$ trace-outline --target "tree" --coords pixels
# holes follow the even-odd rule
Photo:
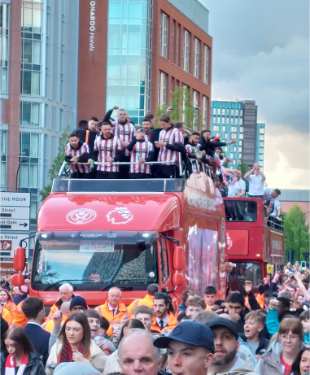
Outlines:
[[[68,132],[66,129],[61,136],[59,140],[58,147],[58,152],[54,160],[53,161],[48,174],[48,183],[40,192],[40,193],[42,200],[46,198],[50,192],[51,190],[53,179],[57,176],[61,166],[63,164],[65,156],[64,153],[64,149],[68,139]]]
[[[302,211],[299,206],[293,206],[284,217],[284,233],[285,243],[286,257],[289,253],[292,254],[295,260],[301,260],[305,259],[308,255],[310,250],[310,239],[309,228],[307,224],[306,225],[305,215]]]
[[[190,91],[187,87],[176,87],[172,93],[172,97],[171,104],[172,110],[169,114],[172,121],[174,122],[179,121],[183,121],[186,128],[193,130],[194,114],[194,108],[192,104],[191,98]],[[158,120],[160,116],[166,113],[169,106],[165,104],[156,108],[156,124],[158,127]],[[198,114],[197,126],[198,124],[198,130],[201,126],[201,120]]]
[[[238,168],[241,172],[241,173],[243,177],[245,173],[248,172],[249,169],[247,164],[246,164],[242,162],[238,167]]]

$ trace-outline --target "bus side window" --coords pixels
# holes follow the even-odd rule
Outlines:
[[[169,267],[168,258],[167,245],[165,240],[161,239],[160,242],[160,259],[161,267],[162,281],[164,282],[168,280],[169,276]]]

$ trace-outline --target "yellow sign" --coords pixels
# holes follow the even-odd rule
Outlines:
[[[267,264],[267,274],[273,274],[274,270],[274,265],[272,264]]]

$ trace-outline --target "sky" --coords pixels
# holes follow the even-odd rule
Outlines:
[[[209,34],[213,37],[212,100],[241,100],[250,99],[255,100],[258,106],[258,122],[266,122],[265,155],[265,172],[268,186],[273,187],[296,189],[310,188],[310,171],[309,78],[309,49],[310,17],[309,0],[199,0],[209,8]]]

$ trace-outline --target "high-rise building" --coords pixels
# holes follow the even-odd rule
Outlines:
[[[57,146],[60,134],[66,129],[70,130],[76,127],[77,86],[78,62],[78,33],[79,5],[78,0],[65,1],[43,0],[1,0],[0,5],[0,133],[1,155],[0,173],[1,177],[1,190],[31,192],[33,201],[31,206],[32,218],[36,218],[36,206],[40,198],[39,192],[46,183],[50,165],[57,153]]]
[[[264,166],[264,161],[265,141],[265,124],[263,123],[258,123],[257,125],[256,132],[257,130],[256,141],[256,160],[263,169]]]
[[[100,118],[108,108],[117,105],[125,108],[134,122],[140,122],[146,112],[155,112],[162,105],[171,105],[173,88],[187,88],[186,93],[179,104],[182,109],[187,99],[194,113],[192,123],[186,126],[208,126],[209,116],[211,77],[212,39],[208,34],[208,9],[197,0],[92,0],[56,1],[52,0],[0,0],[0,131],[1,161],[0,166],[1,190],[32,192],[32,218],[36,217],[36,206],[40,199],[40,191],[47,183],[48,171],[57,152],[58,141],[64,130],[75,128],[78,121],[94,115]]]
[[[234,140],[237,142],[236,143],[226,146],[225,150],[227,155],[232,161],[231,165],[238,168],[241,164],[250,165],[257,161],[263,168],[264,162],[264,146],[265,124],[257,123],[257,107],[254,101],[246,100],[248,101],[212,101],[211,125],[211,129],[214,134],[218,134],[223,141]]]
[[[170,105],[172,101],[172,93],[176,87],[185,88],[194,112],[194,126],[207,126],[209,119],[212,39],[208,34],[208,9],[197,0],[121,0],[89,1],[80,1],[79,72],[78,109],[79,120],[88,118],[93,115],[100,117],[106,109],[118,105],[127,109],[130,117],[136,123],[140,122],[146,112],[155,112],[159,106]],[[184,98],[181,109],[185,102]]]

